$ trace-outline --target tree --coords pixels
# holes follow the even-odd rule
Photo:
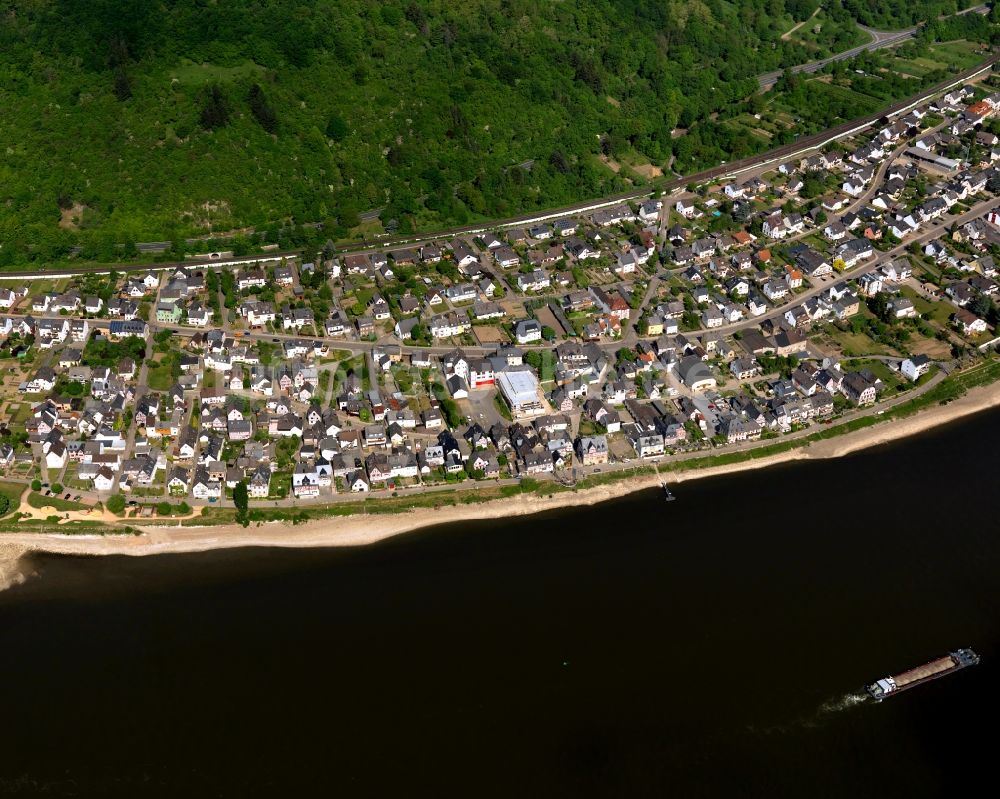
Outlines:
[[[36,479],[31,482],[31,489],[36,492],[41,490],[42,485],[40,479]]]
[[[107,500],[106,505],[107,510],[117,515],[123,513],[126,506],[126,501],[124,496],[120,493],[114,495]]]
[[[327,137],[337,142],[342,141],[349,134],[349,129],[346,120],[337,112],[335,111],[330,114],[326,128],[326,133]]]
[[[233,492],[233,499],[236,510],[236,515],[237,521],[245,527],[249,524],[248,515],[248,488],[245,480],[241,480],[235,486]]]
[[[568,174],[571,172],[572,168],[566,156],[562,151],[557,149],[550,154],[549,163],[557,172],[564,174]]]
[[[214,84],[204,92],[202,99],[202,106],[200,114],[201,126],[207,130],[214,130],[227,126],[229,119],[229,108],[224,94],[219,84]]]
[[[733,206],[732,215],[733,220],[741,224],[745,224],[748,220],[754,209],[751,203],[741,203]]]
[[[542,356],[540,352],[533,350],[524,354],[523,361],[536,370],[540,369],[542,365]]]
[[[124,102],[132,97],[132,93],[131,82],[125,69],[124,66],[118,66],[114,69],[113,78],[113,92],[118,100]]]
[[[251,111],[257,121],[265,131],[272,134],[277,131],[277,118],[267,98],[259,84],[255,83],[251,86],[248,97],[248,100]]]
[[[984,319],[988,319],[993,315],[995,307],[993,300],[989,295],[983,294],[979,294],[972,302],[969,307],[972,313]]]
[[[157,515],[165,517],[171,515],[172,508],[170,502],[163,501],[157,504]]]
[[[64,488],[62,484],[57,482],[52,484],[51,488],[54,494],[58,494],[63,492]]]

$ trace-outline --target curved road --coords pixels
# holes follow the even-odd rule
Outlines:
[[[789,68],[793,74],[804,73],[814,73],[831,63],[852,58],[864,53],[896,45],[914,38],[921,25],[900,31],[879,31],[859,26],[864,31],[872,36],[872,41],[826,58]],[[784,69],[758,76],[758,81],[762,90],[766,90],[775,85],[784,73]],[[957,16],[972,13],[987,14],[990,10],[988,6],[984,4],[958,12]]]

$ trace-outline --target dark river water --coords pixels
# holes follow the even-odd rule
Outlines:
[[[1000,416],[994,412],[911,441],[835,461],[803,464],[678,485],[672,505],[653,491],[596,507],[530,518],[444,526],[357,551],[250,550],[136,559],[36,557],[31,580],[0,595],[0,794],[68,796],[415,796],[941,797],[994,777],[1000,646],[1000,526],[998,522]],[[858,700],[866,681],[920,664],[960,646],[974,646],[984,663],[877,704]]]

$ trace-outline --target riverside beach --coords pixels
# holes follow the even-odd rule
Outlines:
[[[428,507],[390,514],[358,514],[319,519],[296,525],[270,521],[245,528],[236,524],[190,527],[151,525],[136,525],[139,535],[101,535],[18,532],[4,533],[0,539],[0,587],[19,579],[18,560],[30,551],[77,555],[126,555],[139,556],[247,547],[354,547],[368,545],[417,529],[471,521],[524,516],[571,507],[588,506],[659,486],[662,479],[671,484],[765,468],[792,461],[836,458],[935,429],[948,423],[1000,405],[1000,382],[970,389],[965,395],[947,404],[931,406],[915,414],[751,460],[692,469],[673,469],[669,461],[660,464],[659,474],[624,476],[619,481],[575,491],[561,491],[551,494],[524,494],[481,503]]]

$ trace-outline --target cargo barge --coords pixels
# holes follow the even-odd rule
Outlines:
[[[965,648],[956,650],[945,657],[939,658],[897,675],[884,678],[866,686],[865,690],[874,699],[878,701],[934,679],[944,676],[953,672],[979,663],[979,656],[971,649]]]

